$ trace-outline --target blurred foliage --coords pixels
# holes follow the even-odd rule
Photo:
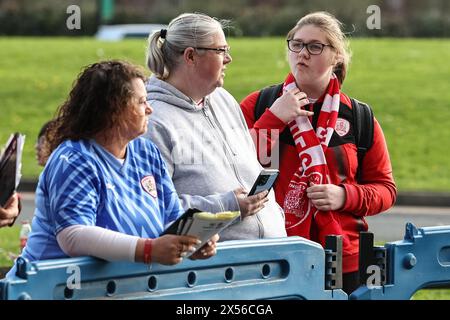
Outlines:
[[[322,10],[329,11],[345,24],[345,31],[355,36],[432,37],[450,37],[450,1],[446,0],[298,0],[191,0],[115,0],[115,17],[109,21],[101,21],[99,10],[102,0],[0,0],[0,35],[64,35],[68,36],[93,35],[100,24],[147,23],[167,23],[182,12],[202,12],[221,19],[228,19],[232,21],[233,28],[229,31],[229,35],[242,36],[256,36],[285,35],[299,19],[307,13]],[[82,29],[74,31],[66,29],[66,19],[70,16],[66,12],[67,7],[73,3],[81,8],[82,18]],[[365,24],[371,13],[367,13],[367,8],[371,5],[379,5],[381,12],[381,30],[369,30]]]
[[[37,1],[29,0],[0,0],[0,35],[30,35],[34,36],[47,35],[66,35],[71,36],[90,35],[96,32],[98,25],[96,6],[95,1],[85,0],[60,0],[56,1],[50,0],[41,0]],[[69,30],[66,25],[66,21],[71,14],[66,13],[68,6],[73,4],[79,5],[81,12],[81,30]]]

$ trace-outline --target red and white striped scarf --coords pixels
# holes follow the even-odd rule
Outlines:
[[[307,116],[301,116],[290,122],[289,125],[300,160],[300,166],[294,174],[288,186],[288,191],[285,198],[284,207],[286,218],[285,226],[289,236],[300,236],[311,239],[311,223],[315,223],[318,239],[312,239],[325,246],[325,235],[343,235],[342,228],[334,216],[333,212],[326,212],[320,211],[314,207],[307,196],[306,189],[312,184],[330,184],[329,171],[326,160],[325,153],[335,128],[340,102],[340,84],[333,73],[327,88],[318,119],[316,132]],[[294,77],[290,73],[285,82],[283,88],[289,90],[296,86]]]

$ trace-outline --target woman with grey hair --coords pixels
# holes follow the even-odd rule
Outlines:
[[[242,219],[222,232],[220,240],[268,238],[286,236],[283,211],[276,203],[273,193],[264,192],[251,196],[247,194],[262,168],[258,162],[254,146],[238,103],[223,87],[226,67],[232,60],[221,22],[206,15],[201,14],[185,13],[173,19],[166,30],[157,31],[150,36],[147,57],[147,65],[153,73],[147,84],[148,100],[154,108],[154,114],[150,121],[147,135],[160,149],[184,208],[197,208],[204,211],[217,212],[228,210],[240,210]]]

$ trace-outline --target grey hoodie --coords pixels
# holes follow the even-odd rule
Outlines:
[[[199,106],[188,97],[171,85],[152,76],[147,85],[147,99],[154,110],[149,119],[149,129],[146,134],[160,149],[180,198],[183,208],[194,208],[215,213],[220,211],[239,210],[238,202],[232,190],[241,186],[249,191],[262,168],[257,159],[255,148],[240,108],[235,99],[224,88],[218,88],[204,99],[204,107]],[[264,208],[255,215],[247,217],[229,227],[221,233],[221,241],[227,240],[281,237],[286,236],[284,225],[284,213],[275,200],[273,190],[268,194],[269,200]]]

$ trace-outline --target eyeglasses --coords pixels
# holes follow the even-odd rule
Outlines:
[[[199,47],[195,47],[195,49],[200,50],[205,50],[214,51],[218,54],[220,54],[224,56],[226,55],[230,55],[230,51],[231,49],[230,47],[220,48],[213,48]]]
[[[296,53],[300,53],[306,46],[307,51],[312,55],[320,55],[323,51],[324,47],[328,46],[331,47],[333,46],[327,44],[323,44],[319,42],[315,42],[305,43],[301,41],[293,39],[289,39],[287,40],[288,48],[289,50]]]

